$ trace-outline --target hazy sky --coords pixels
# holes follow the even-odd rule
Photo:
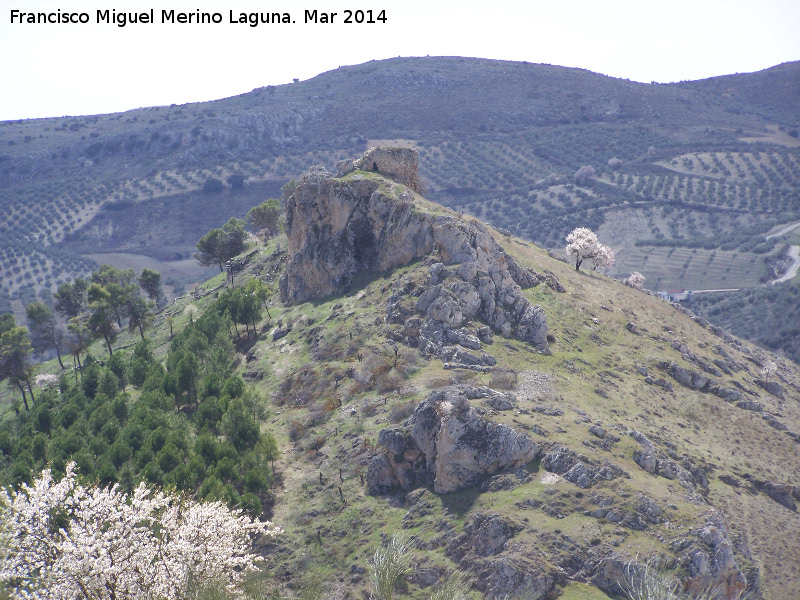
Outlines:
[[[0,0],[0,52],[3,62],[0,120],[116,112],[138,107],[209,100],[239,94],[259,87],[306,79],[339,66],[398,56],[454,55],[544,63],[583,68],[608,75],[640,81],[672,82],[761,69],[800,58],[800,0],[547,0],[470,2],[373,0],[369,2],[329,0],[215,0]],[[13,9],[26,12],[86,12],[89,24],[11,24]],[[155,23],[134,25],[97,24],[97,11],[114,7],[119,12],[154,11]],[[163,10],[218,12],[223,22],[209,25],[160,23]],[[295,24],[261,24],[256,27],[229,23],[231,9],[236,17],[243,12],[289,12]],[[384,9],[387,23],[344,24],[344,10],[370,7],[375,17]],[[338,13],[333,24],[304,24],[304,12],[314,10]]]

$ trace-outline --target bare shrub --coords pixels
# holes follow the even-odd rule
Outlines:
[[[378,408],[378,404],[374,402],[370,402],[369,400],[365,400],[360,408],[360,412],[363,417],[370,417],[374,416],[377,412]]]
[[[295,442],[302,438],[305,434],[305,428],[300,422],[292,421],[289,425],[288,430],[288,434],[290,441]]]
[[[453,371],[448,383],[449,384],[459,384],[472,381],[476,378],[478,374],[476,371],[468,370],[461,371]]]
[[[368,354],[363,362],[363,366],[355,373],[354,378],[359,384],[362,391],[376,390],[382,393],[386,393],[399,390],[405,380],[416,371],[419,358],[417,352],[406,349],[402,349],[396,354],[388,352]]]
[[[389,421],[393,423],[398,423],[403,421],[410,417],[413,413],[416,405],[413,401],[400,404],[394,404],[391,408],[389,414]]]
[[[490,387],[497,389],[511,390],[516,389],[518,381],[517,373],[513,371],[500,370],[496,370],[492,372]]]
[[[425,385],[428,389],[432,390],[442,388],[440,387],[445,387],[450,384],[450,378],[443,376],[436,377],[432,377],[426,380]]]
[[[395,391],[399,391],[405,379],[401,374],[393,369],[387,373],[377,381],[377,391],[381,393],[387,393]]]

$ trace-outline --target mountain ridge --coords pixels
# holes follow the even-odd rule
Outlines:
[[[567,232],[578,226],[590,225],[617,254],[616,277],[640,270],[654,290],[751,287],[768,278],[781,241],[763,238],[774,225],[800,220],[800,143],[796,135],[799,62],[787,63],[756,73],[669,84],[637,83],[564,67],[454,57],[394,58],[337,69],[296,84],[259,88],[246,94],[207,103],[145,108],[118,114],[1,123],[0,132],[0,205],[8,217],[0,232],[0,306],[22,318],[25,305],[67,279],[90,272],[95,255],[144,254],[162,263],[162,270],[182,273],[173,279],[177,291],[203,274],[179,261],[194,252],[193,242],[230,216],[224,205],[235,204],[240,218],[258,193],[269,195],[314,162],[334,171],[337,162],[385,139],[420,149],[421,176],[431,199],[543,245],[558,248]],[[593,166],[595,176],[579,185],[573,177],[582,166]],[[223,192],[203,191],[206,180],[221,180]],[[171,228],[182,235],[147,237],[146,232]],[[231,176],[243,176],[247,188],[226,183]]]

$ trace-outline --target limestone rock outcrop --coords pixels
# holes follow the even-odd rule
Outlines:
[[[285,230],[287,234],[290,257],[285,274],[280,281],[281,298],[285,303],[296,304],[335,293],[347,288],[352,278],[359,273],[376,272],[403,265],[431,252],[434,241],[429,216],[414,210],[412,192],[400,190],[396,196],[390,196],[381,190],[381,181],[377,179],[336,179],[323,167],[313,167],[301,176],[294,193],[287,202]]]
[[[716,395],[728,402],[736,402],[742,399],[742,393],[735,389],[725,387],[718,381],[706,375],[680,366],[673,362],[664,361],[658,364],[659,368],[667,372],[676,381],[685,387],[695,390]]]
[[[414,187],[417,160],[408,157],[409,149],[372,149],[352,165],[341,166],[342,178],[336,178],[322,167],[314,167],[302,175],[293,194],[287,201],[286,231],[289,242],[289,262],[279,285],[283,302],[294,304],[344,291],[358,274],[379,272],[407,264],[418,258],[433,255],[439,261],[431,267],[429,284],[425,290],[416,290],[412,307],[401,290],[392,295],[386,321],[404,324],[424,354],[438,356],[449,362],[482,367],[492,367],[495,361],[490,355],[474,353],[492,333],[465,328],[477,317],[495,332],[530,343],[541,352],[549,352],[546,316],[541,306],[531,304],[521,289],[543,283],[563,292],[563,287],[553,274],[539,274],[516,263],[494,239],[488,229],[477,221],[465,221],[455,216],[427,213],[417,209],[411,189],[349,168],[367,170],[374,162],[378,172],[392,175]],[[446,355],[444,347],[453,347]]]
[[[517,468],[534,459],[540,453],[540,447],[527,436],[505,425],[493,423],[483,418],[469,403],[469,396],[480,397],[480,393],[467,386],[452,386],[434,392],[416,408],[410,422],[410,431],[396,428],[383,429],[379,435],[378,443],[384,451],[370,462],[367,475],[367,485],[370,493],[376,494],[398,486],[407,491],[432,482],[434,491],[441,493],[451,492],[473,486],[486,476],[508,468]]]
[[[689,576],[686,587],[688,591],[699,591],[715,585],[722,598],[736,598],[742,592],[749,587],[747,578],[739,568],[734,552],[734,548],[724,516],[714,509],[706,517],[705,526],[696,532],[697,539],[684,544],[678,561]]]

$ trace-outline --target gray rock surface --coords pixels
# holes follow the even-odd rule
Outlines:
[[[673,362],[661,362],[658,366],[669,373],[675,381],[687,388],[716,395],[722,398],[728,402],[736,402],[742,399],[741,391],[731,388],[724,387],[721,383],[706,375],[691,370],[681,366]]]
[[[407,490],[432,482],[435,492],[444,493],[467,488],[478,483],[487,476],[505,469],[520,467],[535,458],[540,453],[540,447],[527,436],[507,426],[487,421],[469,404],[468,394],[479,398],[484,392],[479,388],[452,386],[434,392],[417,407],[410,421],[411,432],[394,428],[385,429],[379,434],[378,443],[384,451],[370,461],[367,476],[367,485],[370,493],[377,494],[398,486]],[[490,398],[505,398],[503,394],[491,390]]]
[[[288,304],[296,304],[342,291],[349,286],[351,278],[359,273],[380,271],[406,264],[432,251],[434,242],[433,230],[430,216],[416,211],[413,204],[413,195],[408,189],[389,196],[376,179],[338,180],[322,167],[313,167],[300,177],[294,193],[287,201],[285,230],[288,236],[289,258],[286,271],[280,282],[281,299]]]
[[[735,558],[728,528],[724,516],[713,509],[707,516],[705,526],[696,532],[697,540],[686,544],[679,558],[679,562],[689,576],[686,586],[687,592],[698,591],[716,585],[718,592],[725,598],[737,597],[736,593],[745,589],[748,581],[740,570]]]
[[[468,222],[453,216],[429,214],[418,210],[414,204],[414,193],[399,185],[392,186],[379,179],[354,175],[338,179],[321,167],[314,167],[301,176],[294,193],[287,201],[285,227],[289,243],[289,262],[279,285],[283,302],[294,304],[344,291],[350,286],[354,276],[367,272],[378,272],[404,265],[432,253],[440,259],[431,268],[428,286],[418,298],[413,316],[401,302],[402,290],[396,291],[387,313],[387,321],[401,323],[407,318],[423,315],[417,341],[422,352],[438,356],[443,346],[458,345],[470,350],[479,350],[483,340],[491,340],[491,333],[461,329],[466,323],[478,317],[495,332],[530,343],[541,352],[549,352],[547,321],[544,310],[527,299],[521,289],[544,282],[553,287],[561,287],[553,274],[541,275],[519,265],[497,244],[487,228],[475,220]],[[404,171],[402,181],[413,179],[410,169],[417,170],[415,161],[404,163],[399,157],[390,171]],[[342,174],[349,172],[354,164],[340,168]],[[380,149],[370,149],[373,158]],[[380,160],[374,159],[382,173]]]
[[[772,381],[767,382],[760,380],[756,380],[756,384],[770,394],[781,400],[785,400],[782,387],[778,382]]]
[[[788,484],[778,484],[768,481],[763,486],[764,492],[771,498],[783,506],[793,511],[797,511],[797,506],[793,498],[793,486]]]

